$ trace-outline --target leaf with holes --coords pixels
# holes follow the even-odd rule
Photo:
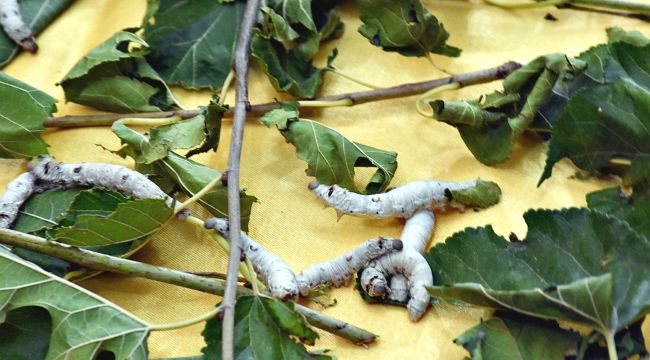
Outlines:
[[[0,117],[0,158],[25,158],[48,153],[46,144],[41,137],[43,130],[43,122],[56,111],[56,100],[49,95],[29,85],[9,76],[3,72],[0,72]]]
[[[384,51],[396,51],[405,56],[427,56],[430,52],[447,56],[456,57],[460,55],[461,49],[446,44],[449,34],[435,16],[430,13],[423,5],[421,0],[358,0],[357,7],[363,24],[358,31],[374,45],[382,47]]]
[[[41,31],[73,1],[71,0],[21,0],[20,3],[21,14],[24,21],[30,28],[35,35]],[[18,54],[20,50],[16,43],[9,38],[3,31],[0,31],[0,68],[7,64]]]
[[[650,309],[650,265],[645,256],[650,250],[650,241],[636,232],[626,223],[598,212],[575,208],[556,211],[550,210],[528,211],[524,216],[529,229],[525,240],[511,243],[494,232],[491,227],[468,229],[454,235],[432,249],[426,254],[438,285],[428,289],[432,296],[480,306],[513,311],[531,316],[580,323],[600,332],[610,341],[615,333],[643,317]]]
[[[168,110],[179,107],[168,87],[146,61],[143,56],[147,48],[147,43],[130,31],[120,31],[88,53],[74,66],[62,80],[60,84],[64,89],[66,100],[112,112],[143,112]]]
[[[144,38],[150,47],[150,52],[145,58],[167,83],[180,85],[192,89],[220,89],[232,67],[233,52],[245,5],[244,1],[223,2],[208,0],[161,0],[152,16],[144,23]]]
[[[336,184],[350,190],[358,192],[355,182],[355,167],[371,167],[378,168],[365,187],[364,193],[372,194],[384,191],[392,179],[397,168],[396,153],[375,148],[351,141],[335,130],[324,125],[311,120],[297,118],[298,114],[296,104],[284,103],[281,109],[273,110],[263,116],[260,120],[266,126],[276,126],[286,140],[295,146],[298,158],[308,162],[307,175],[314,176],[321,183],[330,185]]]
[[[0,274],[0,326],[4,328],[11,325],[11,320],[15,315],[14,311],[21,308],[35,306],[46,311],[51,323],[49,343],[44,359],[49,360],[66,358],[71,359],[90,359],[100,353],[112,353],[116,359],[135,360],[147,360],[146,340],[149,332],[149,325],[110,302],[74,284],[46,272],[34,265],[0,248],[0,266],[3,270]],[[38,333],[43,337],[27,339],[15,338],[11,341],[0,341],[0,353],[6,355],[17,342],[29,341],[30,345],[39,347],[32,351],[43,350],[43,344],[37,345],[37,341],[47,337],[42,333],[48,326],[24,330],[24,335],[32,337]],[[46,324],[45,315],[41,311],[38,315],[31,312],[30,316],[39,316],[39,323]]]

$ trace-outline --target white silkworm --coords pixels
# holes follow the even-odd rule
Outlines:
[[[463,182],[456,182],[429,180],[420,180],[396,187],[385,193],[370,195],[361,195],[335,185],[328,186],[315,182],[309,183],[309,189],[326,202],[326,204],[335,208],[339,214],[346,214],[358,216],[368,216],[376,218],[396,217],[409,218],[418,210],[422,209],[439,208],[444,208],[450,205],[449,191],[469,189],[477,185],[478,180]]]
[[[288,265],[282,260],[268,251],[258,243],[249,237],[243,232],[241,232],[242,248],[244,254],[251,262],[260,279],[267,285],[272,296],[282,299],[295,298],[298,294],[298,287],[296,277],[294,273]],[[220,233],[225,239],[229,239],[228,220],[219,218],[211,218],[204,221],[205,228],[214,229]]]
[[[136,171],[123,166],[103,163],[92,163],[70,164],[55,162],[50,156],[41,156],[38,160],[30,165],[30,171],[39,181],[57,186],[68,187],[81,187],[86,186],[103,188],[121,193],[126,196],[141,199],[149,198],[166,200],[167,204],[171,206],[175,201],[144,175]]]
[[[27,172],[20,175],[10,182],[6,187],[5,192],[0,200],[0,228],[9,228],[16,218],[20,208],[27,199],[35,192],[36,184],[36,179],[31,173]]]
[[[38,47],[31,30],[24,22],[21,13],[17,0],[0,0],[0,24],[9,38],[10,38],[22,48],[27,51],[34,53],[37,51]]]
[[[420,209],[411,218],[407,219],[401,234],[401,239],[404,245],[404,249],[401,253],[391,254],[375,259],[362,271],[361,280],[361,287],[372,296],[386,296],[391,300],[404,302],[408,299],[407,307],[411,320],[416,321],[423,315],[429,303],[430,298],[424,286],[433,286],[433,277],[430,267],[422,255],[425,250],[433,231],[435,222],[433,211],[426,209]]]
[[[326,262],[317,264],[304,270],[297,276],[298,286],[301,293],[304,296],[308,295],[310,289],[315,286],[327,283],[335,287],[347,285],[355,273],[371,260],[381,256],[401,250],[403,246],[401,241],[397,239],[379,237],[377,238],[368,240],[349,252]]]

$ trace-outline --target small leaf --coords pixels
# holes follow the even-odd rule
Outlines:
[[[20,0],[20,6],[21,14],[24,21],[30,28],[35,35],[39,33],[73,1],[71,0]],[[16,43],[9,38],[3,31],[0,31],[0,68],[7,64],[18,54],[20,50]]]
[[[575,348],[580,337],[579,334],[560,328],[556,322],[538,319],[505,312],[498,312],[491,318],[470,329],[455,339],[454,343],[463,346],[471,355],[473,360],[519,359],[524,360],[564,360],[566,351],[572,347]]]
[[[106,218],[85,214],[78,215],[74,226],[57,229],[52,235],[54,240],[76,246],[98,246],[130,242],[150,235],[166,222],[173,214],[173,209],[167,206],[164,200],[158,199],[140,199],[117,205],[117,210]]]
[[[357,7],[363,24],[358,31],[375,46],[381,46],[384,51],[396,51],[405,56],[425,56],[430,52],[447,56],[456,57],[462,53],[460,49],[446,44],[449,34],[438,20],[425,8],[420,0],[358,0]]]
[[[629,44],[639,47],[643,47],[650,44],[650,39],[649,39],[639,31],[626,31],[619,27],[611,27],[606,29],[609,44],[610,43],[619,42],[623,42]]]
[[[148,44],[130,31],[120,31],[94,49],[82,58],[68,73],[61,82],[67,101],[73,102],[112,112],[143,112],[167,110],[178,107],[171,91],[158,75],[143,58],[143,54]],[[136,49],[128,49],[131,44],[140,46]]]
[[[238,299],[235,311],[235,332],[234,346],[235,358],[258,359],[314,359],[302,344],[296,342],[292,337],[296,337],[309,344],[313,344],[313,342],[318,336],[302,316],[294,311],[292,303],[284,303],[276,299],[258,297],[254,296],[245,296]],[[207,321],[203,334],[207,345],[202,350],[205,359],[219,358],[221,351],[222,322],[214,318]],[[330,359],[330,356],[320,355],[321,359]]]
[[[150,164],[155,161],[165,158],[170,150],[192,148],[202,143],[206,137],[206,117],[204,113],[193,118],[173,124],[151,128],[149,137],[130,128],[119,121],[113,123],[112,128],[113,132],[119,137],[123,144],[128,145],[132,150],[134,154],[134,159],[137,163],[144,164]],[[210,145],[215,140],[211,139]],[[216,136],[218,142],[218,133]]]
[[[56,111],[56,100],[49,95],[29,85],[7,75],[3,72],[0,72],[0,117],[0,158],[25,158],[48,153],[46,144],[41,137],[44,128],[42,123]]]
[[[0,274],[0,324],[5,323],[7,314],[16,309],[28,306],[36,306],[47,311],[51,320],[51,330],[49,346],[45,359],[89,359],[94,355],[105,351],[113,354],[115,359],[138,360],[147,360],[146,341],[149,329],[148,325],[106,300],[80,287],[46,272],[34,265],[0,248],[0,266],[3,270]],[[8,349],[0,348],[0,354],[8,354]],[[0,345],[12,345],[0,342]]]
[[[397,168],[396,153],[383,150],[350,141],[335,130],[315,121],[295,118],[298,110],[290,104],[284,104],[282,108],[274,110],[264,115],[260,120],[266,126],[276,126],[285,139],[296,147],[296,151],[298,158],[308,163],[307,175],[314,176],[319,182],[330,185],[335,184],[353,191],[358,192],[354,179],[355,167],[373,167],[378,168],[364,189],[364,193],[371,194],[383,192],[392,179]]]
[[[450,190],[449,193],[451,199],[455,202],[469,207],[480,208],[486,208],[498,203],[501,196],[501,190],[497,183],[489,181],[478,180],[476,186],[461,190]]]
[[[303,98],[313,98],[322,84],[324,68],[317,68],[312,65],[311,61],[306,61],[300,57],[295,48],[287,51],[281,43],[272,39],[265,39],[258,34],[255,34],[252,40],[252,56],[260,61],[265,72],[275,89],[283,92],[287,92],[296,97]]]
[[[650,242],[634,231],[625,223],[603,214],[582,209],[567,209],[559,211],[544,210],[528,211],[524,216],[529,229],[525,240],[512,243],[494,233],[491,227],[469,229],[454,235],[428,252],[427,257],[438,285],[429,289],[431,296],[460,301],[474,305],[509,310],[537,317],[581,323],[605,335],[611,335],[643,317],[650,309],[650,265],[645,257],[650,249]]]
[[[210,102],[208,106],[203,109],[205,141],[199,147],[188,152],[186,157],[190,157],[196,154],[207,152],[211,150],[216,152],[219,144],[222,118],[228,109],[228,105],[220,105],[218,97],[214,97]]]
[[[150,52],[145,58],[167,83],[180,85],[192,89],[210,88],[214,90],[221,88],[232,67],[232,57],[245,5],[244,1],[223,2],[208,0],[179,1],[173,0],[160,0],[151,21],[146,21],[144,25],[144,38],[150,47]]]

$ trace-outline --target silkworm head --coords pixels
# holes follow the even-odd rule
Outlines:
[[[308,184],[308,186],[309,190],[313,190],[312,191],[316,189],[320,184],[319,182],[315,181]]]

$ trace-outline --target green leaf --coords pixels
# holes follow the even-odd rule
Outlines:
[[[619,27],[611,27],[606,29],[608,40],[608,42],[612,43],[617,42],[622,42],[630,44],[639,47],[643,47],[650,44],[650,39],[649,39],[639,31],[626,31]]]
[[[252,41],[252,56],[259,60],[265,73],[276,90],[283,92],[287,92],[296,97],[303,98],[313,98],[322,84],[325,68],[317,68],[312,65],[311,61],[306,61],[301,57],[296,48],[288,50],[279,42],[272,39],[265,39],[258,34],[254,34]]]
[[[25,158],[48,153],[46,144],[41,137],[43,130],[43,122],[56,111],[56,100],[49,95],[29,85],[9,76],[3,72],[0,72],[0,117],[0,158]]]
[[[479,208],[486,208],[498,203],[501,196],[501,190],[497,183],[489,181],[478,180],[475,186],[473,187],[461,190],[450,190],[448,196],[452,200],[457,203],[470,207]]]
[[[272,38],[282,42],[289,41],[293,41],[301,36],[297,33],[282,16],[275,12],[272,8],[266,7],[262,7],[261,10],[263,16],[261,24],[261,33],[264,38]]]
[[[34,34],[38,34],[73,1],[71,0],[21,0],[20,3],[21,14],[24,21],[30,28]],[[7,64],[17,55],[20,50],[18,46],[2,31],[0,31],[0,68]]]
[[[34,233],[53,228],[59,225],[58,222],[59,218],[64,215],[81,191],[78,189],[74,190],[52,190],[32,196],[25,204],[12,227],[12,229],[26,233]]]
[[[216,170],[204,165],[170,152],[167,157],[154,163],[158,168],[157,174],[164,174],[175,183],[177,187],[187,195],[191,196],[199,191],[215,178],[220,178],[223,174]],[[224,184],[219,184],[199,200],[199,203],[215,216],[220,217],[227,217],[228,211],[227,188]],[[241,224],[244,231],[248,230],[248,223],[250,219],[252,205],[257,199],[253,196],[247,195],[243,190],[240,194],[241,210]]]
[[[146,339],[149,331],[149,326],[117,306],[80,287],[46,272],[34,265],[0,248],[0,266],[3,270],[0,274],[0,322],[5,323],[8,314],[14,310],[26,307],[36,306],[47,311],[51,320],[50,342],[45,360],[64,358],[75,359],[88,359],[103,351],[114,354],[114,358],[132,360],[147,359]],[[7,354],[4,349],[0,347],[0,353]]]
[[[629,359],[638,354],[642,360],[648,354],[645,346],[645,342],[642,331],[643,318],[628,327],[618,332],[615,337],[616,351],[619,359]],[[601,345],[604,339],[602,335],[596,332],[593,332],[582,339],[576,358],[577,360],[608,359],[608,353],[607,348]]]
[[[199,147],[188,152],[186,157],[190,157],[196,154],[207,152],[211,150],[216,152],[219,144],[222,118],[228,109],[228,105],[221,105],[219,102],[219,97],[215,96],[210,102],[208,106],[204,108],[203,112],[204,120],[204,126],[205,140]]]
[[[318,336],[302,316],[294,311],[293,303],[284,303],[276,299],[258,297],[254,296],[245,296],[238,299],[235,311],[235,329],[234,350],[236,358],[257,359],[313,359],[302,344],[296,342],[292,337],[295,337],[308,344],[313,344]],[[207,345],[202,350],[205,359],[219,358],[221,351],[222,322],[214,318],[207,321],[203,334]],[[320,355],[323,360],[331,357]]]
[[[52,320],[48,312],[40,307],[29,306],[25,307],[20,307],[7,313],[4,322],[0,324],[0,352],[5,359],[23,359],[27,360],[32,359],[45,359],[50,342],[51,324]]]
[[[648,82],[646,88],[621,77],[610,85],[599,86],[581,91],[572,98],[561,117],[556,121],[549,147],[548,157],[540,182],[550,177],[555,163],[565,157],[569,157],[578,168],[592,172],[610,172],[610,160],[623,158],[631,161],[633,167],[636,159],[650,157],[650,83],[650,61],[645,57],[641,63],[631,65],[638,68],[637,79]],[[644,62],[647,70],[640,70]]]
[[[155,161],[165,158],[170,150],[177,149],[185,149],[192,148],[202,143],[206,137],[205,130],[207,122],[205,113],[190,119],[168,125],[151,128],[149,136],[138,132],[130,128],[119,121],[113,123],[112,128],[113,132],[119,137],[122,143],[127,145],[133,150],[135,162],[143,164],[150,164]],[[212,145],[213,138],[208,144]],[[217,126],[220,126],[220,118]],[[218,142],[218,133],[216,136]]]
[[[167,206],[164,200],[158,199],[140,199],[117,205],[117,210],[107,217],[99,217],[87,214],[78,215],[73,226],[57,229],[52,235],[54,240],[76,246],[99,246],[130,242],[150,235],[166,222],[173,214],[173,209]]]
[[[143,112],[169,110],[178,106],[169,88],[143,58],[147,46],[146,42],[130,31],[120,31],[94,49],[82,58],[68,73],[61,82],[67,101],[73,102],[112,112]],[[129,49],[130,45],[140,47],[135,49]]]
[[[358,31],[375,46],[381,46],[384,51],[396,51],[405,56],[427,56],[430,52],[447,56],[456,57],[462,53],[460,49],[446,44],[449,34],[438,20],[425,8],[420,0],[358,0],[357,7],[363,24]]]
[[[454,235],[428,252],[427,257],[438,285],[429,289],[431,296],[459,301],[474,305],[514,311],[531,316],[581,323],[605,335],[610,336],[641,318],[650,310],[650,265],[645,257],[650,249],[650,242],[623,222],[598,212],[591,212],[585,209],[567,209],[559,211],[545,210],[528,211],[524,216],[529,229],[525,240],[510,243],[504,238],[495,234],[491,227],[469,229]]]
[[[220,89],[232,67],[232,57],[245,5],[244,1],[222,2],[210,0],[161,0],[153,15],[153,21],[147,21],[144,25],[144,37],[151,51],[145,58],[167,83],[176,84],[192,89],[208,88],[213,89]]]
[[[337,131],[324,125],[311,120],[303,119],[297,119],[297,110],[293,104],[284,104],[282,108],[274,110],[264,115],[260,120],[266,126],[276,126],[285,139],[296,147],[297,158],[308,162],[307,175],[314,176],[320,182],[324,184],[335,184],[353,191],[358,192],[354,176],[356,167],[376,167],[376,171],[365,187],[364,193],[372,194],[384,191],[392,179],[397,168],[396,153],[383,150],[350,141]]]
[[[566,351],[572,347],[576,347],[579,338],[579,334],[560,328],[556,322],[537,319],[516,314],[502,312],[498,312],[491,318],[468,330],[453,341],[457,344],[463,346],[471,355],[473,360],[493,360],[509,359],[532,360],[564,360]]]

